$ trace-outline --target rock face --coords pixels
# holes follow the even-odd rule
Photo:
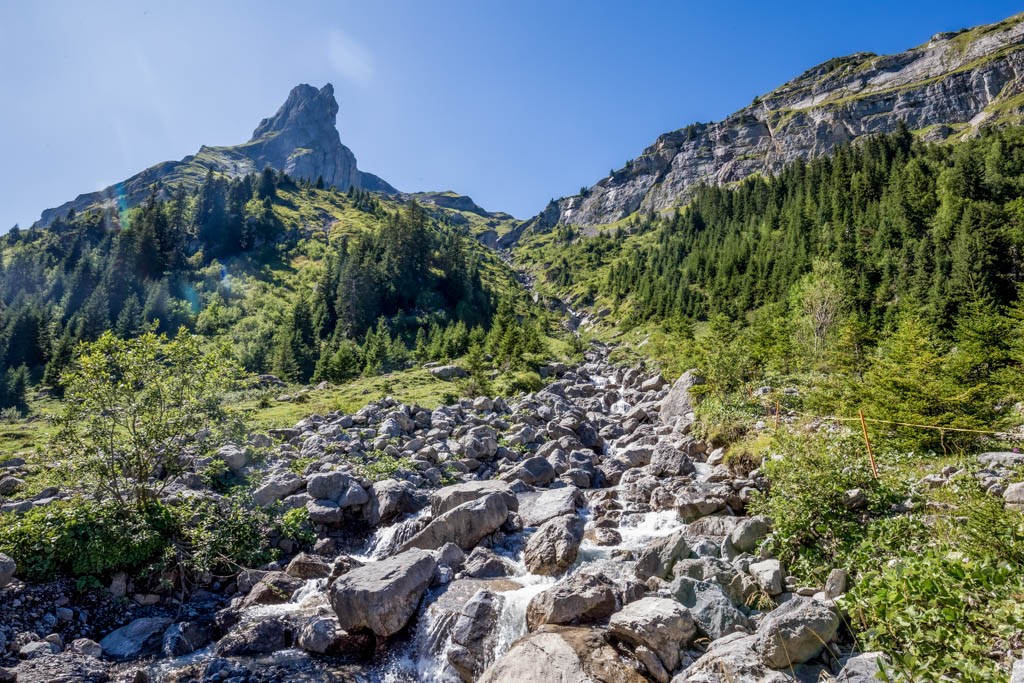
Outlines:
[[[976,27],[966,35],[942,34],[906,52],[885,57],[863,52],[833,59],[811,69],[720,122],[696,124],[662,135],[636,158],[581,194],[551,202],[543,212],[501,240],[508,245],[527,232],[543,232],[558,224],[592,226],[616,221],[634,212],[663,211],[685,202],[699,184],[725,185],[758,173],[772,174],[792,160],[815,158],[862,136],[896,131],[902,121],[910,131],[930,128],[928,134],[940,138],[965,135],[1000,116],[1014,114],[1020,105],[1001,112],[998,104],[1010,101],[1024,90],[1024,20],[1019,15],[995,25]]]
[[[285,102],[274,116],[262,120],[247,143],[235,146],[218,147],[202,146],[198,152],[181,160],[160,163],[120,183],[102,190],[82,195],[58,207],[44,211],[38,225],[44,228],[71,209],[79,212],[86,209],[113,207],[119,201],[131,206],[137,205],[148,196],[154,183],[169,186],[178,183],[194,183],[196,177],[201,178],[210,170],[233,177],[243,176],[270,167],[294,177],[315,181],[322,176],[325,185],[344,190],[354,187],[397,195],[397,190],[377,176],[359,170],[353,152],[341,142],[335,123],[339,108],[334,96],[333,86],[329,83],[319,89],[302,83],[291,90]]]
[[[430,582],[437,564],[432,553],[413,548],[385,560],[354,569],[338,578],[330,587],[330,602],[338,617],[340,628],[348,632],[368,630],[379,636],[389,636],[401,630],[413,615],[423,594]]]

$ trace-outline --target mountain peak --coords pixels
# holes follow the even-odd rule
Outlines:
[[[333,84],[328,83],[319,90],[308,84],[297,85],[291,90],[286,100],[274,116],[262,120],[253,133],[251,140],[256,141],[268,135],[285,131],[305,131],[311,133],[333,133],[337,137],[335,125],[339,107],[334,96]]]

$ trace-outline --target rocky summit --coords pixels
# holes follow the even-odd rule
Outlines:
[[[503,244],[513,244],[523,233],[547,231],[557,224],[593,226],[615,222],[637,212],[662,212],[685,203],[699,184],[727,185],[755,174],[774,173],[791,161],[813,159],[864,136],[896,131],[902,124],[933,141],[971,136],[984,124],[1018,120],[1024,88],[1024,17],[1017,15],[1002,22],[955,33],[938,34],[922,45],[892,56],[859,53],[830,60],[811,69],[719,122],[697,123],[663,135],[637,157],[581,193],[554,201],[542,212],[503,239]]]
[[[57,207],[43,211],[38,226],[47,226],[70,211],[80,212],[93,209],[123,211],[140,203],[154,193],[164,196],[177,186],[196,187],[211,171],[232,178],[242,177],[269,167],[295,178],[313,181],[323,180],[324,185],[346,191],[351,187],[389,194],[397,194],[397,190],[378,176],[359,170],[353,152],[342,143],[335,123],[339,108],[332,85],[328,83],[320,89],[304,84],[295,86],[276,114],[261,121],[248,142],[233,146],[202,146],[198,152],[181,160],[160,163],[103,190],[82,195]]]

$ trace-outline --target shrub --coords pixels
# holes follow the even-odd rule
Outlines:
[[[282,536],[298,543],[303,547],[310,547],[316,542],[316,534],[310,522],[308,511],[304,506],[287,510],[281,517],[278,524]]]
[[[873,477],[861,447],[854,436],[838,437],[834,435],[797,435],[781,432],[775,437],[771,450],[774,455],[762,468],[770,483],[769,494],[756,499],[753,506],[755,512],[766,514],[772,519],[774,527],[772,550],[791,572],[803,579],[822,581],[839,556],[861,541],[865,534],[866,524],[874,517],[887,514],[896,494]],[[850,510],[845,503],[845,491],[858,488],[866,495],[866,504]]]
[[[204,573],[228,576],[245,567],[259,566],[273,559],[274,552],[267,547],[266,539],[273,525],[273,520],[267,512],[238,495],[218,500],[194,500],[176,505],[172,509],[176,523],[172,543],[173,558],[168,557],[189,575]]]
[[[522,371],[507,374],[500,379],[497,384],[497,392],[501,395],[513,395],[519,393],[527,393],[539,391],[543,386],[543,381],[537,372],[529,371]]]
[[[134,509],[125,510],[111,502],[101,503],[80,498],[76,498],[33,509],[22,515],[0,515],[0,551],[11,556],[18,563],[20,577],[41,582],[63,575],[76,577],[108,574],[118,571],[131,571],[140,569],[160,558],[166,545],[165,538],[173,527],[173,521],[165,508],[153,504],[142,511]]]
[[[394,456],[384,451],[373,451],[367,454],[366,459],[358,468],[361,474],[372,481],[376,482],[391,478],[400,470],[414,471],[416,466],[407,458]]]

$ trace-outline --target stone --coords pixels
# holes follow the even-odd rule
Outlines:
[[[777,596],[783,592],[783,573],[781,565],[779,561],[774,559],[769,559],[760,562],[752,563],[749,568],[749,572],[757,582],[758,586],[770,596]]]
[[[471,552],[462,569],[465,576],[476,578],[496,578],[516,575],[516,565],[510,560],[483,546],[478,546]]]
[[[317,615],[309,618],[300,626],[296,640],[296,645],[305,651],[320,654],[348,654],[360,652],[369,654],[373,649],[372,637],[364,634],[348,634],[339,627],[338,620],[332,616]]]
[[[805,662],[817,655],[825,644],[835,638],[839,624],[839,618],[833,610],[814,599],[795,596],[765,616],[757,628],[757,647],[768,666],[778,669]]]
[[[295,635],[293,625],[282,616],[254,619],[237,625],[218,641],[215,647],[216,655],[224,657],[233,657],[266,654],[287,648],[292,644]]]
[[[517,497],[507,482],[495,480],[465,482],[444,487],[436,490],[430,495],[431,515],[435,518],[458,506],[494,493],[501,494],[509,511],[518,510],[519,505]]]
[[[746,616],[738,610],[721,586],[716,583],[698,580],[688,577],[677,577],[670,586],[667,592],[689,610],[699,629],[712,640],[716,640],[735,631],[747,631],[750,627],[750,623]]]
[[[279,571],[268,573],[255,584],[242,603],[242,607],[246,608],[256,605],[263,605],[282,604],[288,602],[293,594],[304,585],[303,580]]]
[[[554,518],[540,526],[528,539],[524,552],[524,562],[531,573],[551,576],[560,574],[572,564],[576,559],[584,528],[583,522],[576,514]]]
[[[683,531],[681,531],[649,543],[647,549],[642,552],[637,560],[634,571],[636,576],[643,581],[651,577],[657,577],[665,580],[671,577],[675,563],[690,556],[691,551]]]
[[[36,658],[21,662],[13,672],[15,677],[5,677],[6,669],[0,668],[0,681],[5,681],[24,683],[105,683],[110,680],[110,673],[107,664],[97,658],[73,652],[65,652]]]
[[[714,640],[705,653],[679,675],[672,679],[672,683],[794,683],[796,679],[790,675],[790,671],[776,671],[766,666],[756,647],[757,636],[736,632]],[[818,680],[816,676],[809,680]]]
[[[536,455],[523,461],[507,472],[501,475],[500,479],[507,482],[519,481],[532,486],[546,486],[557,478],[557,473],[547,459]]]
[[[336,579],[330,587],[329,594],[331,604],[338,617],[340,628],[348,632],[368,630],[379,636],[385,637],[393,635],[403,628],[415,612],[422,596],[432,579],[437,565],[435,558],[431,553],[418,549],[410,549],[389,558],[353,569]]]
[[[669,424],[676,418],[688,416],[699,403],[699,398],[690,393],[693,387],[703,385],[706,381],[694,370],[689,370],[680,376],[663,399],[659,415],[662,423]]]
[[[252,494],[253,502],[259,506],[266,507],[302,488],[305,480],[291,472],[286,471],[276,473],[264,481]]]
[[[679,652],[681,648],[686,648],[696,633],[695,622],[688,609],[673,599],[657,597],[645,597],[627,605],[620,611],[612,615],[608,623],[609,635],[636,647],[643,646],[654,652],[667,672],[673,671],[680,665]]]
[[[842,668],[835,678],[835,683],[875,683],[881,679],[878,675],[882,669],[882,665],[888,661],[882,652],[869,652],[852,656],[845,660]],[[1018,666],[1023,660],[1018,660],[1014,667],[1010,683],[1024,683],[1024,666]],[[1018,675],[1018,669],[1020,669],[1020,680],[1014,677]]]
[[[103,652],[102,647],[99,643],[87,638],[78,638],[71,642],[68,648],[69,651],[87,656],[98,658],[102,656]]]
[[[336,500],[348,490],[351,479],[345,472],[335,471],[331,472],[314,474],[307,479],[306,490],[313,499],[328,500]]]
[[[832,570],[827,578],[824,588],[825,597],[830,600],[838,597],[846,592],[848,580],[848,573],[847,569],[837,568]]]
[[[170,624],[172,619],[161,617],[142,617],[134,620],[125,626],[119,628],[105,636],[99,643],[105,656],[117,659],[124,659],[131,658],[151,650],[155,651],[161,643],[160,637]]]
[[[463,681],[470,683],[477,680],[483,672],[494,661],[494,653],[498,634],[497,629],[504,599],[500,595],[485,589],[479,591],[469,599],[459,612],[451,631],[451,644],[446,652],[447,659]]]
[[[579,490],[571,485],[560,488],[547,490],[523,492],[516,494],[518,501],[518,511],[525,527],[537,527],[551,519],[563,515],[574,514],[577,508],[583,504],[583,498]]]
[[[1,588],[10,584],[17,570],[17,566],[14,560],[6,554],[0,553],[0,588]]]
[[[430,374],[437,378],[444,380],[448,380],[468,377],[468,373],[463,369],[455,365],[446,365],[428,369]]]
[[[646,679],[626,661],[605,641],[601,630],[583,627],[548,626],[541,630],[528,634],[514,643],[511,648],[482,674],[477,683],[537,682],[554,681],[561,683],[646,683]]]
[[[289,575],[301,579],[327,578],[331,572],[331,565],[323,559],[317,556],[306,553],[300,553],[293,558],[286,567],[285,572]]]
[[[453,542],[464,550],[470,550],[486,536],[497,531],[510,515],[504,496],[499,493],[493,493],[478,499],[464,503],[446,512],[433,520],[422,530],[402,545],[402,549],[417,548],[431,550],[439,548],[449,542]]]
[[[187,655],[204,646],[211,638],[210,631],[197,622],[189,621],[174,623],[163,633],[161,651],[165,657],[177,657]]]
[[[226,444],[217,450],[217,455],[221,458],[231,471],[236,472],[240,471],[248,462],[248,457],[246,451],[242,448],[234,444]]]
[[[528,604],[526,613],[528,629],[535,630],[545,624],[575,624],[597,622],[607,618],[616,610],[616,599],[613,582],[603,574],[579,571],[533,597]]]
[[[19,648],[18,652],[18,656],[23,659],[34,659],[40,657],[56,654],[60,652],[61,648],[54,643],[43,640],[38,640],[26,644]]]
[[[1003,493],[1003,497],[1007,508],[1019,510],[1024,510],[1024,482],[1017,482],[1008,485]]]
[[[758,543],[767,536],[770,530],[770,521],[766,518],[761,516],[742,519],[732,530],[729,534],[729,539],[736,551],[751,553],[756,549]]]

